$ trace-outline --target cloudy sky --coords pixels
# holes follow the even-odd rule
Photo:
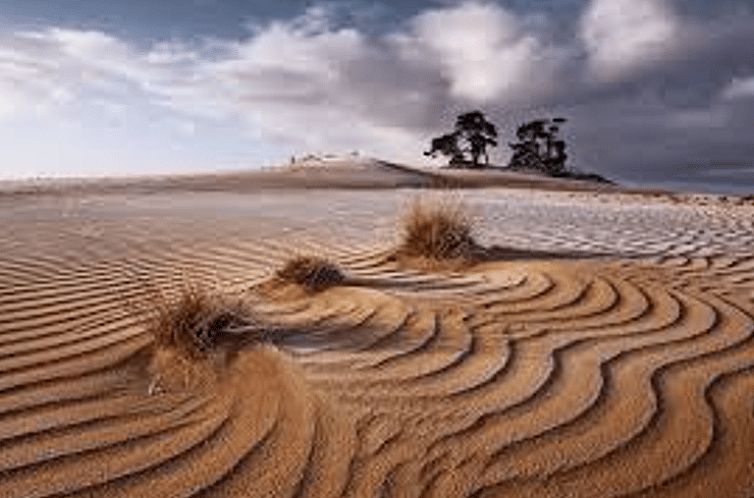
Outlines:
[[[496,123],[504,139],[494,159],[504,163],[509,155],[505,143],[520,121],[558,114],[570,118],[566,131],[573,166],[632,183],[717,190],[754,191],[754,2],[748,0],[499,0],[434,1],[174,0],[0,0],[0,177],[117,175],[247,168],[283,161],[295,153],[352,151],[419,164],[429,138],[451,125],[455,114],[479,107]]]

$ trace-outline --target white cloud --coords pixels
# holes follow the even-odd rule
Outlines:
[[[676,42],[681,30],[680,21],[665,0],[593,0],[582,17],[580,35],[588,54],[591,67],[597,77],[608,80],[618,79],[634,71],[661,61],[677,48]]]
[[[750,77],[748,78],[736,78],[722,91],[723,98],[727,100],[733,100],[747,98],[754,98],[754,77]]]
[[[381,128],[375,121],[373,116],[352,105],[353,93],[360,90],[349,77],[351,67],[372,56],[373,50],[360,33],[352,29],[336,29],[330,25],[324,11],[317,9],[289,22],[276,22],[264,28],[255,29],[249,38],[225,45],[225,56],[220,60],[206,62],[196,68],[209,91],[219,93],[217,108],[228,113],[235,113],[268,138],[299,148],[316,148],[320,149],[368,146],[372,143],[374,148],[389,145],[380,142]],[[369,95],[358,95],[357,100],[369,99]]]
[[[142,56],[124,42],[100,32],[51,28],[35,32],[20,32],[0,40],[0,88],[2,92],[1,100],[7,98],[16,102],[13,113],[33,112],[38,113],[47,112],[69,105],[80,105],[82,100],[101,93],[126,94],[129,86],[145,84],[156,75],[157,67],[146,63]]]
[[[477,102],[508,101],[533,95],[548,89],[562,62],[562,52],[547,46],[540,40],[535,32],[528,30],[523,21],[496,4],[475,2],[471,1],[454,7],[432,10],[421,14],[412,20],[410,32],[398,34],[394,39],[405,58],[417,61],[432,61],[439,66],[441,74],[449,83],[451,96]]]
[[[127,103],[137,98],[175,113],[222,119],[236,118],[248,124],[252,133],[300,147],[361,147],[404,152],[409,141],[418,141],[444,107],[479,102],[511,103],[547,94],[564,62],[563,51],[547,46],[525,22],[497,5],[473,1],[450,7],[428,10],[409,21],[403,30],[369,38],[354,28],[335,27],[327,9],[314,7],[298,18],[250,27],[249,36],[240,40],[215,40],[205,46],[189,46],[175,40],[159,42],[144,50],[106,33],[55,28],[18,34],[0,43],[0,48],[12,51],[14,58],[0,54],[0,61],[14,69],[0,76],[0,85],[13,76],[31,99],[53,108],[96,96],[99,101]],[[21,110],[4,103],[0,108],[5,114]]]

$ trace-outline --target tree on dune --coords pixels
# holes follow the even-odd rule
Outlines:
[[[489,164],[487,148],[497,146],[497,130],[494,124],[488,121],[481,111],[475,110],[458,116],[455,125],[455,131],[432,139],[429,151],[425,152],[427,156],[436,157],[438,153],[449,158],[449,164],[456,166],[467,166],[476,168],[480,167],[480,158],[484,155],[485,165]],[[470,156],[470,160],[466,158],[468,153]]]
[[[481,111],[473,111],[458,116],[456,123],[456,130],[466,141],[472,157],[472,164],[475,168],[479,166],[479,159],[483,154],[485,157],[485,165],[489,165],[489,158],[487,152],[487,146],[497,147],[497,131],[495,125],[488,121]]]
[[[460,147],[458,142],[459,138],[457,133],[453,132],[432,139],[430,149],[431,150],[424,153],[427,156],[436,157],[438,153],[449,158],[449,163],[453,165],[458,164],[463,164],[465,161],[463,152]]]
[[[541,171],[551,176],[562,176],[567,172],[565,166],[567,158],[565,141],[559,138],[560,125],[567,121],[563,118],[533,120],[518,127],[516,134],[519,141],[508,145],[514,150],[508,167],[515,169],[532,169]]]

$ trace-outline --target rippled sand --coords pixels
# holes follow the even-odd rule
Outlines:
[[[395,215],[413,191],[298,190],[236,194],[224,192],[30,196],[0,199],[0,481],[0,496],[343,496],[700,496],[739,497],[754,495],[754,206],[672,201],[660,197],[490,189],[461,193],[480,221],[479,241],[519,249],[514,260],[488,262],[460,273],[428,273],[405,270],[384,262],[383,254],[394,244]],[[185,277],[246,295],[259,314],[289,331],[243,350],[211,386],[148,392],[150,342],[140,316],[123,303],[145,297],[144,281],[169,289]],[[361,284],[332,289],[314,296],[272,300],[244,293],[296,252],[328,255]]]

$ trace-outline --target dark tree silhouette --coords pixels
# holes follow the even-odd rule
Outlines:
[[[458,142],[458,133],[452,132],[432,139],[430,150],[424,153],[424,155],[434,157],[439,153],[449,158],[450,164],[464,164],[464,156]]]
[[[489,158],[487,152],[487,146],[497,147],[497,131],[495,125],[489,122],[481,111],[472,111],[458,116],[455,125],[455,131],[432,139],[430,150],[424,154],[435,158],[438,153],[450,158],[450,165],[469,165],[473,167],[480,167],[480,159],[483,155],[485,159],[485,165],[489,165]],[[466,157],[466,153],[470,153],[471,159],[470,164]]]
[[[481,111],[473,111],[458,116],[456,123],[456,131],[467,141],[472,159],[472,165],[478,168],[481,155],[485,155],[485,165],[489,165],[489,158],[487,152],[487,146],[497,147],[497,131],[495,126],[491,123],[487,121],[484,115]]]
[[[508,166],[514,169],[532,169],[539,170],[551,176],[563,176],[566,172],[565,165],[567,158],[565,141],[559,138],[560,125],[567,121],[563,118],[535,120],[521,125],[517,130],[516,135],[519,141],[508,145],[513,149],[513,155]]]

